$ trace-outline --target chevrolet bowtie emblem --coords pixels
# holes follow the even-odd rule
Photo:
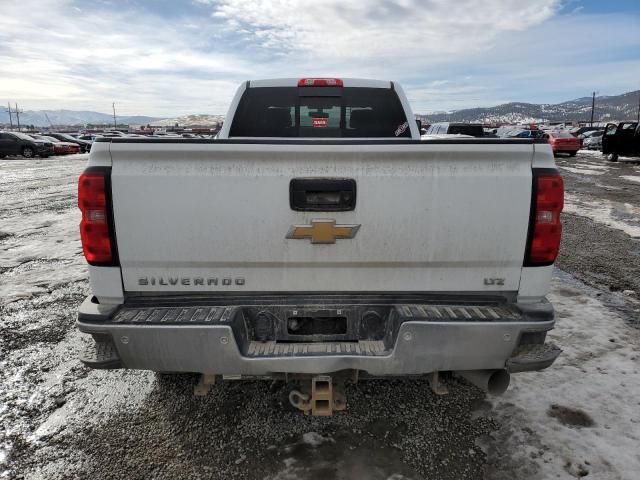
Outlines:
[[[353,239],[361,225],[336,225],[336,220],[312,220],[310,225],[295,225],[290,228],[287,234],[286,238],[293,239],[310,239],[312,244],[332,244],[336,243],[336,239]]]

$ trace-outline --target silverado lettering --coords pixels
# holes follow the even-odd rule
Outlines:
[[[173,285],[177,285],[179,283],[184,286],[194,285],[195,286],[204,286],[205,284],[211,286],[211,285],[215,286],[219,284],[219,278],[189,278],[183,277],[179,278],[169,277],[142,277],[138,279],[138,286],[160,285],[162,286]],[[240,277],[236,278],[222,278],[222,285],[234,285],[241,286],[245,285],[245,279]]]

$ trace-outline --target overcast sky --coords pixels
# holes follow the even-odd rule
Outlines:
[[[311,0],[114,0],[110,1],[38,0],[0,0],[2,19],[0,31],[0,102],[17,101],[24,110],[65,108],[109,112],[115,100],[120,115],[174,116],[190,113],[225,113],[236,86],[246,79],[277,77],[334,76],[390,79],[402,82],[417,113],[491,105],[512,101],[553,103],[589,95],[595,89],[605,96],[640,89],[640,0]]]

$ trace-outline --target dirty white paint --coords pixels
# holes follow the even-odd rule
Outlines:
[[[112,183],[118,245],[125,291],[168,291],[165,285],[139,285],[138,278],[187,278],[170,289],[176,291],[473,291],[518,290],[529,219],[532,144],[466,145],[319,145],[113,144],[111,151],[113,164]],[[357,183],[356,209],[349,212],[295,212],[289,206],[289,180],[302,177],[354,178]],[[339,224],[361,225],[355,238],[328,245],[312,245],[309,241],[284,238],[292,225],[308,225],[312,219],[334,219]],[[193,278],[218,278],[218,285],[196,285]],[[244,285],[220,285],[222,278],[244,278]],[[486,285],[485,278],[504,278],[504,285]]]

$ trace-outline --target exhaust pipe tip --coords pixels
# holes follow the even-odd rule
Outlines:
[[[493,395],[500,395],[506,392],[510,384],[510,374],[504,369],[500,369],[502,370],[497,370],[492,373],[489,378],[487,392]]]
[[[456,373],[464,378],[468,381],[484,391],[492,395],[501,395],[508,389],[510,382],[510,374],[504,369],[498,369],[496,370],[479,370],[457,371]]]

